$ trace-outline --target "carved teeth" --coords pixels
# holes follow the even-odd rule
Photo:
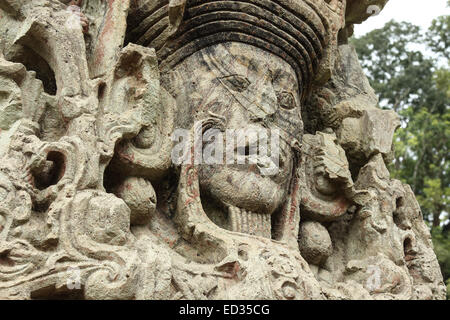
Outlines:
[[[253,235],[267,238],[271,238],[271,216],[267,214],[256,213],[235,207],[229,205],[228,209],[229,217],[228,215],[229,223],[229,227],[231,231]]]

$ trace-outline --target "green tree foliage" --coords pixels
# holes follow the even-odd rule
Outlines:
[[[379,96],[381,106],[386,109],[392,109],[400,115],[403,124],[396,134],[394,142],[395,148],[395,158],[390,168],[393,176],[411,185],[421,206],[425,220],[431,228],[435,249],[444,275],[450,290],[450,173],[450,114],[449,110],[450,92],[450,38],[450,16],[441,16],[434,20],[429,30],[425,32],[411,23],[390,21],[383,28],[374,30],[360,38],[352,39],[352,43],[355,47],[371,84]]]
[[[450,299],[450,278],[448,272],[450,269],[450,240],[448,232],[439,227],[432,230],[432,235],[433,239],[434,249],[438,258],[444,278],[447,285],[447,299]]]
[[[450,16],[441,16],[434,20],[427,35],[427,43],[430,48],[435,52],[440,54],[446,58],[447,60],[450,59],[450,40],[449,36],[450,32]]]

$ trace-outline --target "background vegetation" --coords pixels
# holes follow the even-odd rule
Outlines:
[[[393,176],[411,185],[421,206],[424,217],[431,230],[434,247],[447,285],[448,299],[450,294],[450,177],[449,173],[450,163],[449,153],[450,145],[450,114],[449,110],[450,90],[450,15],[437,17],[433,22],[429,30],[421,30],[418,26],[405,22],[390,21],[383,28],[374,30],[363,36],[352,40],[371,84],[380,98],[380,104],[383,108],[395,110],[401,117],[402,125],[395,135],[395,159],[390,169]]]

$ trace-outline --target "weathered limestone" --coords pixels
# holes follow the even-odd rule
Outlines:
[[[300,251],[302,255],[308,263],[314,265],[318,266],[324,263],[328,257],[332,254],[333,249],[331,239],[326,228],[319,223],[311,221],[306,222],[301,224],[299,235],[299,245]]]
[[[0,2],[0,128],[0,299],[64,298],[97,299],[444,299],[445,289],[426,225],[410,188],[391,178],[385,165],[392,150],[392,138],[399,121],[395,113],[377,108],[377,99],[358,62],[355,51],[345,43],[354,25],[366,19],[375,7],[381,9],[387,1],[315,0],[251,0],[245,1],[167,0],[107,1],[7,0]],[[242,128],[277,141],[252,163],[252,137],[226,136]],[[176,129],[184,129],[189,147],[184,162],[173,161],[176,142],[171,139]],[[227,145],[236,138],[242,149],[231,144],[232,158],[211,146]],[[214,163],[198,162],[196,156],[207,152],[217,157]]]
[[[351,155],[357,158],[362,156],[362,159],[370,159],[373,155],[380,154],[387,157],[392,150],[392,142],[394,133],[400,124],[399,118],[395,112],[391,111],[376,109],[364,110],[362,116],[358,118],[349,117],[344,119],[338,132],[339,138],[339,144]]]

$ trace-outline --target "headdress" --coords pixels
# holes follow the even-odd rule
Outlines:
[[[345,0],[320,1],[314,0],[242,0],[238,1],[226,0],[136,0],[129,16],[127,37],[126,41],[155,48],[163,71],[171,68],[193,53],[214,44],[232,41],[243,42],[269,51],[287,61],[295,70],[301,87],[308,87],[313,81],[326,57],[329,47],[337,42],[337,33],[344,25]]]

